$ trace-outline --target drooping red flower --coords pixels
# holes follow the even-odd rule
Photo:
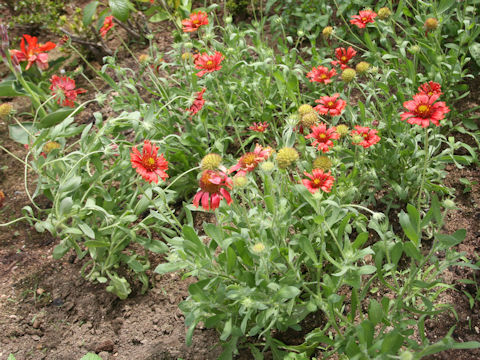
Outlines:
[[[214,55],[209,55],[206,53],[198,54],[194,55],[194,64],[196,69],[203,70],[195,74],[199,77],[201,77],[206,73],[210,73],[221,69],[223,67],[219,65],[225,57],[219,52],[216,50]]]
[[[206,89],[207,88],[202,88],[202,90],[198,92],[197,91],[197,96],[190,108],[185,110],[191,112],[191,116],[195,115],[197,113],[202,109],[205,102],[205,101],[203,98],[203,94],[205,93]]]
[[[193,202],[194,206],[198,207],[201,204],[204,210],[213,210],[219,207],[220,201],[224,198],[229,206],[232,202],[232,200],[228,189],[232,189],[233,182],[227,175],[227,174],[219,170],[205,170],[202,174],[199,183],[200,189],[194,197]]]
[[[209,23],[208,17],[206,12],[200,11],[190,14],[190,18],[182,20],[183,30],[183,32],[193,32],[197,31],[200,26],[204,25],[208,25]]]
[[[267,147],[263,148],[260,144],[256,144],[254,151],[245,153],[238,161],[236,165],[235,165],[229,169],[229,173],[239,170],[237,174],[244,175],[245,173],[253,171],[259,163],[267,159],[271,154],[273,150],[271,147]]]
[[[111,16],[107,16],[104,20],[104,24],[103,25],[100,29],[100,33],[102,37],[105,37],[108,31],[114,26],[113,19],[115,17]]]
[[[319,66],[316,68],[314,67],[308,74],[307,72],[307,77],[310,78],[310,82],[319,82],[324,84],[328,84],[332,81],[331,78],[337,74],[336,70],[334,69],[329,70],[327,67],[323,66]]]
[[[168,169],[168,163],[162,154],[158,155],[158,151],[159,149],[148,140],[145,139],[142,153],[139,152],[135,146],[130,154],[132,166],[144,179],[146,181],[150,183],[158,183],[158,176],[164,181],[169,175],[164,171]]]
[[[431,81],[421,85],[418,89],[418,94],[429,95],[427,96],[438,95],[442,95],[443,93],[441,90],[441,85],[438,83]]]
[[[353,144],[363,146],[365,149],[379,142],[381,138],[377,134],[378,130],[367,128],[369,127],[355,126],[355,130],[351,130],[351,136],[353,140]]]
[[[324,96],[317,100],[314,101],[320,105],[315,106],[314,108],[318,113],[323,115],[338,116],[342,113],[346,105],[346,101],[342,99],[338,99],[340,95],[339,93],[336,93],[332,96]]]
[[[48,67],[48,56],[45,52],[51,50],[56,47],[56,44],[50,41],[44,44],[38,44],[38,40],[37,37],[24,34],[22,38],[20,46],[21,50],[10,50],[10,54],[12,58],[15,57],[19,62],[24,61],[29,61],[26,67],[26,71],[31,67],[33,63],[36,63],[37,67],[42,70],[46,70]],[[27,46],[25,46],[25,39],[27,43]]]
[[[320,189],[325,192],[329,193],[333,185],[335,178],[331,176],[331,172],[325,173],[320,169],[313,169],[311,174],[304,172],[304,175],[310,179],[302,179],[302,182],[307,189],[313,194]]]
[[[364,11],[359,11],[359,15],[353,15],[351,18],[350,23],[355,25],[359,28],[365,28],[367,23],[374,23],[374,19],[377,15],[376,13],[370,10],[362,10]]]
[[[407,120],[408,124],[416,124],[425,128],[428,127],[431,122],[437,126],[440,126],[439,121],[443,119],[450,110],[443,101],[436,102],[439,97],[438,93],[431,96],[421,94],[414,95],[412,100],[404,102],[403,105],[408,111],[401,114],[401,121]]]
[[[317,146],[317,149],[325,153],[329,151],[334,144],[331,140],[335,140],[340,138],[340,135],[336,131],[336,127],[332,127],[328,129],[326,124],[322,123],[318,125],[311,127],[312,133],[311,133],[305,137],[306,139],[313,138],[314,140],[311,146]]]
[[[52,91],[52,95],[57,99],[57,103],[63,106],[68,106],[73,107],[75,106],[74,102],[78,94],[84,93],[87,91],[84,89],[75,89],[75,81],[67,76],[61,77],[53,75],[50,80],[51,84],[50,89]]]
[[[336,48],[335,51],[335,55],[337,59],[337,60],[330,62],[334,66],[340,65],[341,69],[343,70],[347,68],[348,67],[348,63],[357,53],[351,46],[347,48],[349,49],[341,48]]]
[[[262,132],[262,133],[267,129],[269,125],[267,122],[262,122],[264,123],[259,122],[258,124],[254,122],[252,126],[249,127],[249,131],[250,130],[257,132]]]

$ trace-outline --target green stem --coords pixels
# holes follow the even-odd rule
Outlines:
[[[424,145],[425,157],[422,171],[421,182],[418,195],[417,204],[417,209],[420,209],[422,193],[423,193],[423,188],[425,180],[426,171],[429,159],[429,143],[428,128],[425,128],[425,141]]]

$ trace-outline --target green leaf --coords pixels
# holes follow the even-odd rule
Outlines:
[[[286,300],[294,298],[299,294],[300,294],[300,290],[297,288],[293,286],[284,286],[277,292],[276,297],[280,299],[281,300]]]
[[[128,0],[109,0],[109,5],[115,18],[125,23],[128,19],[132,6]]]
[[[83,23],[85,27],[89,26],[92,23],[93,17],[95,14],[97,7],[99,3],[98,1],[93,1],[91,2],[85,6],[83,13]]]
[[[420,252],[415,245],[411,242],[406,242],[403,247],[404,249],[404,251],[409,257],[414,259],[421,262],[422,256]]]
[[[41,119],[37,126],[39,129],[48,128],[56,125],[62,122],[63,121],[71,114],[77,109],[73,108],[61,108],[47,115]]]
[[[441,14],[447,10],[455,4],[455,0],[441,0],[439,5],[437,9],[437,13],[440,14]]]
[[[66,181],[60,184],[59,188],[58,189],[59,192],[63,192],[67,193],[76,189],[80,186],[81,182],[81,177],[79,176],[73,176]]]
[[[126,279],[122,277],[120,277],[116,274],[107,274],[110,279],[109,287],[108,285],[106,289],[106,290],[113,293],[123,300],[127,298],[131,291],[130,286]]]
[[[310,240],[306,237],[302,237],[299,241],[299,246],[314,263],[315,265],[319,262],[318,261],[315,251]]]
[[[52,254],[53,258],[58,260],[59,259],[63,257],[68,251],[70,248],[70,246],[66,240],[62,240],[54,249]]]
[[[154,272],[158,274],[163,274],[171,272],[174,272],[184,268],[187,266],[187,263],[181,262],[179,261],[175,263],[164,263],[160,264],[155,268]]]
[[[110,243],[105,241],[91,240],[92,241],[87,241],[83,244],[88,248],[106,248],[110,247]]]
[[[9,127],[9,135],[11,139],[21,144],[25,145],[29,145],[30,143],[29,135],[28,133],[32,134],[34,131],[34,127],[32,122],[24,122],[21,126],[18,124],[11,124],[7,127]]]
[[[59,213],[60,215],[64,215],[69,213],[73,205],[73,201],[71,197],[67,197],[63,199],[62,199],[59,206]]]
[[[21,96],[25,96],[26,94],[22,92],[17,91],[15,88],[15,80],[5,80],[1,82],[0,83],[0,96],[11,97]]]
[[[197,253],[201,255],[203,253],[204,255],[204,245],[198,236],[193,228],[185,225],[182,229],[182,232],[184,236],[187,247],[195,253]]]
[[[223,331],[220,337],[220,340],[225,341],[230,336],[232,329],[232,319],[230,318],[225,324]]]
[[[92,230],[90,226],[85,223],[79,221],[78,226],[82,231],[85,235],[92,239],[95,239],[95,234],[93,230]]]
[[[471,55],[474,59],[479,67],[480,65],[480,43],[474,42],[474,43],[470,45],[469,50]]]
[[[101,357],[94,353],[87,353],[87,354],[83,356],[80,360],[104,360]]]
[[[375,325],[382,321],[383,317],[383,310],[380,304],[374,299],[373,298],[370,302],[369,306],[368,315],[370,321]]]
[[[420,238],[416,228],[411,222],[410,217],[409,215],[402,211],[398,216],[399,216],[399,220],[402,228],[406,236],[418,247],[419,243]]]
[[[441,242],[444,247],[449,248],[454,246],[462,242],[465,238],[466,234],[466,230],[464,229],[458,229],[453,235],[443,234],[436,234],[435,237]]]
[[[16,360],[15,356],[13,354],[9,354],[8,358],[6,359],[9,360]]]

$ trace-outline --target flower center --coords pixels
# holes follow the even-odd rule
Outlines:
[[[328,103],[327,101],[327,106],[331,108],[334,107],[334,102],[333,101],[329,101]]]
[[[326,139],[327,135],[326,137],[326,134],[322,133],[320,134],[319,135],[319,139],[323,140]]]
[[[313,180],[313,183],[318,186],[319,184],[320,186],[320,181],[321,183],[320,179],[316,178]]]
[[[340,59],[341,61],[345,63],[346,61],[347,63],[348,59],[346,56],[342,56]]]
[[[149,171],[153,171],[156,170],[156,161],[154,157],[149,156],[149,157],[144,158],[143,163],[144,167]]]
[[[195,25],[198,24],[200,21],[198,19],[196,19],[192,21],[194,25],[195,23]]]
[[[416,110],[417,114],[423,117],[429,116],[428,115],[430,111],[430,106],[425,104],[422,104],[418,106]]]
[[[241,160],[242,165],[247,168],[251,167],[255,167],[257,165],[256,156],[253,152],[249,152],[244,155]]]
[[[327,78],[326,74],[321,74],[320,78],[323,79]]]
[[[200,177],[199,185],[202,190],[207,192],[211,194],[216,193],[218,193],[221,187],[219,184],[215,184],[211,182],[211,176],[216,174],[212,171],[205,171],[201,178]]]
[[[368,19],[365,17],[364,16],[361,20],[363,21],[361,22],[367,22]]]
[[[210,69],[213,68],[214,63],[213,62],[212,60],[208,60],[206,63],[206,67]]]

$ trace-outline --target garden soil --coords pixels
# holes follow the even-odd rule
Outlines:
[[[59,240],[47,234],[40,234],[29,224],[21,222],[0,230],[0,360],[6,359],[11,352],[19,360],[29,359],[76,360],[88,352],[96,352],[103,360],[122,359],[137,360],[216,359],[221,352],[218,333],[199,326],[195,332],[192,346],[186,347],[184,317],[177,305],[188,296],[188,286],[193,280],[183,280],[179,274],[150,275],[152,286],[145,295],[136,288],[127,300],[122,301],[106,291],[104,285],[87,283],[80,274],[83,263],[70,253],[60,260],[52,259],[52,250]],[[456,324],[453,336],[456,341],[480,341],[480,300],[471,305],[465,291],[475,298],[479,284],[463,284],[460,280],[465,278],[475,281],[480,275],[467,268],[451,268],[443,275],[452,288],[439,297],[438,302],[452,304],[456,312],[448,311],[435,320],[426,320],[426,333],[432,342],[441,338]],[[457,247],[468,259],[476,260],[480,251],[480,170],[473,166],[461,169],[448,165],[446,185],[454,189],[457,208],[449,211],[444,231],[449,234],[461,228],[468,230],[466,240]],[[31,204],[24,188],[24,170],[22,164],[4,152],[0,152],[0,188],[6,195],[4,206],[0,210],[0,222],[4,223],[21,216],[21,208]],[[21,159],[25,159],[26,149],[8,138],[8,125],[4,119],[0,124],[0,144]],[[433,355],[427,359],[442,359],[471,360],[480,359],[480,350],[455,350]],[[22,98],[0,100],[12,102],[18,113],[28,110],[29,104]],[[472,93],[462,107],[473,107],[480,102],[478,90]],[[95,108],[89,107],[77,121],[88,121]],[[30,173],[27,182],[30,192],[35,186]],[[152,257],[152,268],[162,261],[162,257]],[[294,333],[281,335],[282,340],[295,339]],[[461,182],[461,178],[468,179],[473,185],[470,189]],[[479,80],[470,84],[471,89],[480,89]],[[38,205],[46,207],[49,203],[41,198]],[[462,141],[475,145],[471,139],[461,137]],[[252,358],[246,353],[242,353],[241,359]],[[163,44],[166,48],[171,40],[163,39]]]

